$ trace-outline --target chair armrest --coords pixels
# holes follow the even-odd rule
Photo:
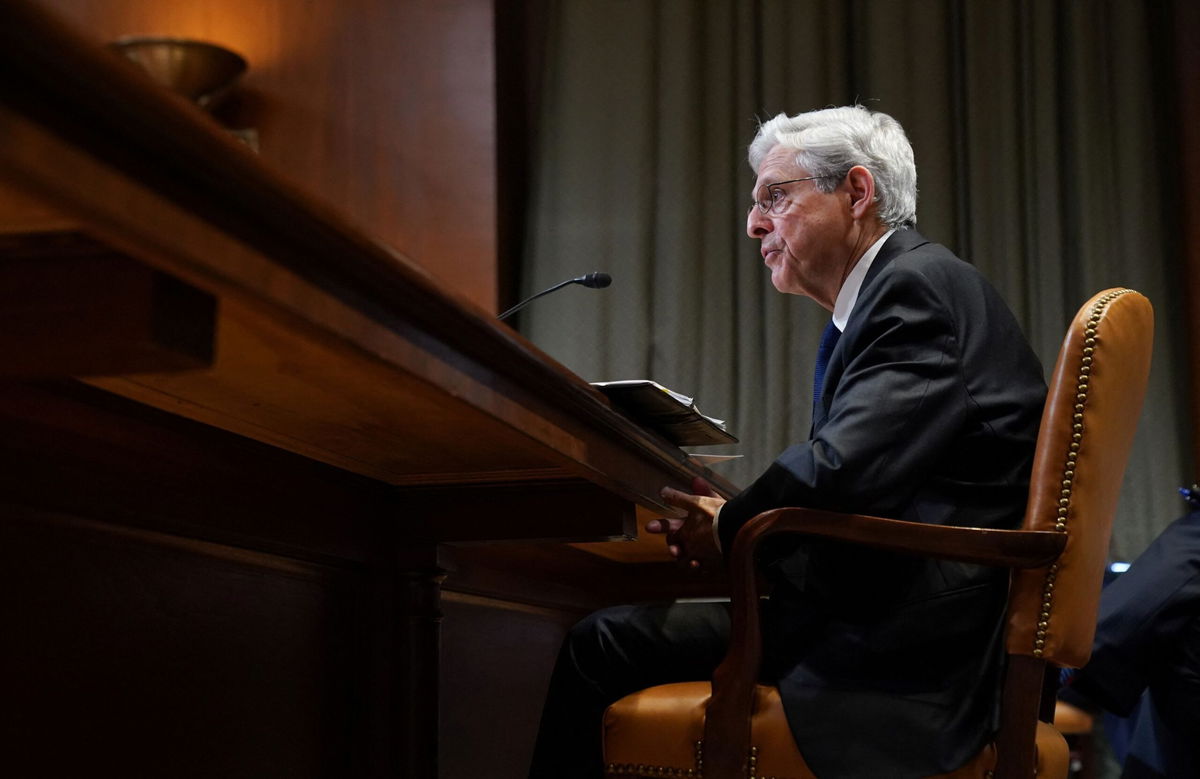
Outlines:
[[[783,508],[760,513],[739,530],[729,557],[732,606],[731,638],[729,652],[714,674],[713,695],[705,720],[706,768],[712,765],[716,776],[724,775],[743,762],[748,749],[750,712],[761,663],[761,640],[758,581],[755,569],[755,554],[763,539],[782,534],[801,534],[853,543],[892,552],[1013,568],[1032,568],[1048,565],[1058,558],[1066,544],[1066,534],[1050,531],[1001,530],[934,525],[870,516],[801,508]]]
[[[1050,564],[1060,555],[1066,544],[1066,534],[1053,531],[1008,530],[935,525],[863,515],[799,508],[783,508],[765,512],[752,519],[738,532],[730,560],[749,552],[768,536],[783,533],[802,534],[848,542],[893,552],[1011,568],[1034,568]]]

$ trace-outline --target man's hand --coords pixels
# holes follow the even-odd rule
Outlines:
[[[666,518],[652,520],[645,525],[648,533],[665,534],[669,553],[677,560],[696,570],[706,563],[720,562],[721,556],[714,539],[713,520],[725,500],[717,496],[705,480],[697,477],[693,481],[691,494],[668,487],[663,488],[660,494],[666,504],[686,510],[688,515],[682,519]]]

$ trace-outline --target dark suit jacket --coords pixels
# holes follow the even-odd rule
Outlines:
[[[722,508],[719,527],[723,549],[730,549],[736,529],[759,512],[781,506],[806,506],[940,524],[1004,528],[1019,527],[1027,499],[1029,474],[1046,390],[1040,365],[1005,302],[974,268],[913,231],[898,231],[887,240],[871,268],[828,366],[809,441],[788,448],[760,478]],[[767,609],[766,671],[777,680],[798,745],[818,777],[924,776],[955,769],[981,748],[995,728],[1001,626],[1008,574],[975,566],[888,555],[834,543],[805,541],[770,549],[763,562],[776,585]]]
[[[1169,525],[1133,563],[1132,567],[1104,589],[1099,604],[1098,625],[1089,662],[1075,674],[1063,697],[1078,704],[1072,692],[1118,715],[1129,716],[1148,689],[1153,710],[1150,725],[1158,752],[1155,761],[1131,748],[1130,755],[1163,765],[1167,777],[1194,777],[1200,775],[1200,659],[1200,511],[1193,511]]]
[[[1186,660],[1193,660],[1190,676],[1200,677],[1200,664],[1194,661],[1200,654],[1200,636],[1190,629],[1200,618],[1200,511],[1193,511],[1172,523],[1134,562],[1129,570],[1104,589],[1100,601],[1097,630],[1090,660],[1073,678],[1072,686],[1106,709],[1123,716],[1129,715],[1145,690],[1155,681],[1162,680],[1172,686],[1177,684],[1175,677],[1187,674]]]

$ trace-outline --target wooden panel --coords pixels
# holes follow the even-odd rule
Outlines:
[[[384,485],[283,451],[158,411],[74,382],[0,382],[0,498],[8,502],[40,506],[59,513],[92,516],[106,521],[269,552],[284,551],[297,558],[367,561],[374,526],[390,523],[401,512]]]
[[[61,635],[63,646],[83,645],[84,650],[48,653],[45,667],[29,664],[35,678],[101,675],[105,678],[64,691],[50,705],[89,713],[98,707],[91,695],[108,692],[107,680],[128,677],[129,696],[138,706],[153,691],[163,712],[179,721],[197,743],[225,737],[225,720],[211,727],[202,720],[224,706],[240,712],[227,721],[242,728],[241,711],[255,718],[251,743],[231,739],[230,750],[192,767],[176,763],[193,755],[142,721],[147,714],[115,705],[110,727],[97,728],[106,744],[95,756],[109,775],[109,765],[161,760],[162,771],[136,770],[134,775],[275,775],[261,766],[274,759],[287,776],[435,776],[427,767],[436,759],[437,567],[432,545],[413,543],[403,537],[403,510],[395,489],[70,382],[0,383],[0,523],[14,519],[2,545],[39,566],[40,574],[12,564],[0,570],[8,597],[0,599],[6,627],[30,634],[28,651]],[[138,652],[92,655],[90,640],[123,648],[140,634],[125,635],[130,624],[166,630],[145,602],[182,610],[188,623],[179,643],[146,639],[158,653],[150,663]],[[75,733],[82,722],[65,716],[62,730],[54,729],[38,704],[24,734],[41,750]],[[259,684],[245,684],[243,666],[271,665],[277,641],[291,642]],[[271,707],[279,702],[290,707],[272,738],[252,743],[258,727],[271,727]],[[102,580],[133,575],[145,590],[133,599]],[[26,625],[43,615],[59,623],[53,636]],[[143,756],[130,732],[163,739]],[[198,675],[199,690],[168,677],[191,670]],[[306,745],[285,761],[276,753],[298,738]],[[115,638],[96,625],[91,613],[122,630]],[[55,763],[46,774],[17,774],[59,776],[81,773]],[[53,523],[62,530],[42,544],[37,535]],[[177,604],[177,589],[189,585],[188,600]],[[293,698],[277,694],[275,682],[288,686]],[[81,599],[72,593],[86,586],[96,591]],[[331,604],[322,602],[327,589],[338,589]],[[313,690],[329,682],[332,698]],[[179,554],[204,557],[194,566]],[[79,555],[90,555],[88,566],[77,565]],[[406,773],[397,765],[425,766]],[[296,580],[318,578],[315,588]],[[90,759],[86,751],[65,760]],[[21,700],[37,691],[20,689]],[[72,578],[81,566],[85,579]]]
[[[250,63],[238,100],[223,112],[230,124],[258,129],[261,157],[274,171],[344,212],[352,223],[417,261],[437,278],[486,310],[496,312],[496,159],[492,0],[351,0],[297,3],[292,0],[206,0],[202,2],[163,2],[159,0],[43,0],[47,5],[99,43],[123,36],[154,34],[210,40],[241,53]]]
[[[647,562],[631,564],[588,553],[573,545],[546,543],[495,543],[491,544],[452,544],[443,547],[449,573],[445,582],[446,590],[496,598],[553,609],[572,611],[580,615],[605,606],[637,602],[666,601],[684,597],[711,597],[728,594],[724,570],[695,571],[671,561]],[[628,543],[612,543],[607,546],[624,546]]]
[[[346,572],[142,531],[130,532],[93,522],[0,505],[0,587],[21,597],[0,598],[0,624],[4,625],[5,706],[0,714],[0,757],[6,775],[28,777],[107,776],[238,777],[360,775],[362,747],[352,729],[357,691],[354,619],[358,600],[356,580]]]
[[[232,299],[221,306],[216,363],[208,370],[177,374],[144,374],[89,380],[104,389],[349,470],[396,484],[497,480],[505,474],[515,478],[544,478],[567,473],[554,465],[547,450],[504,426],[497,427],[495,419],[468,401],[490,390],[462,375],[453,378],[461,398],[451,397],[429,382],[430,377],[396,371],[385,363],[344,349],[346,345],[290,328]],[[582,443],[568,432],[534,418],[513,405],[515,420],[526,419],[529,432],[571,456],[582,456]],[[429,354],[407,355],[407,359],[422,361],[433,371],[436,363]]]
[[[547,482],[512,482],[408,489],[400,493],[410,518],[405,527],[406,534],[414,538],[442,542],[534,539],[544,541],[604,538],[618,541],[637,535],[634,504],[586,481],[561,479]],[[448,512],[453,512],[453,521],[445,521]]]
[[[628,543],[617,544],[609,543],[581,543],[575,545],[578,549],[616,561],[628,563],[674,563],[667,551],[665,537],[661,535],[651,534],[644,531],[645,523],[663,516],[661,512],[651,510],[639,506],[636,511],[634,522],[636,533],[630,534],[632,540]]]
[[[447,593],[443,599],[446,616],[443,631],[443,644],[441,776],[445,779],[523,779],[527,776],[545,691],[564,632],[578,617],[567,612],[531,608],[489,599]]]
[[[120,255],[73,232],[0,237],[0,376],[54,376],[193,369],[211,364],[215,338],[216,298]]]
[[[9,186],[8,182],[0,181],[0,235],[16,235],[60,232],[64,233],[77,231],[79,226],[77,220],[70,219],[57,209]]]

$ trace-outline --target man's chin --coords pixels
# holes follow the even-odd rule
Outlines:
[[[801,295],[805,294],[786,273],[777,270],[773,270],[771,276],[772,284],[779,293]]]

